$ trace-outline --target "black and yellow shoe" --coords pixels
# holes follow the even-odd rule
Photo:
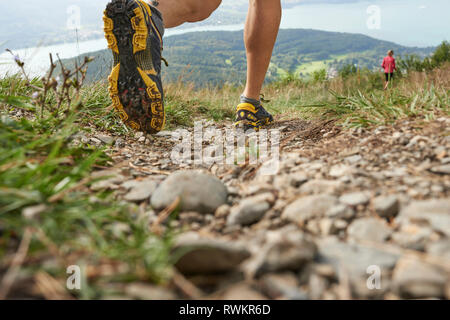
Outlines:
[[[263,108],[263,106],[259,104],[256,106],[251,103],[242,102],[237,106],[236,115],[235,126],[241,127],[246,131],[252,129],[256,131],[260,131],[260,128],[273,122],[273,116]]]
[[[109,90],[114,108],[126,125],[131,128],[149,133],[156,133],[162,130],[165,124],[164,99],[161,77],[161,59],[163,28],[162,19],[160,13],[144,1],[136,0],[113,0],[107,6],[103,16],[105,37],[114,56],[114,65],[109,78]]]

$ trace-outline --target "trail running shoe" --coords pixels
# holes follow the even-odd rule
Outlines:
[[[240,103],[237,107],[236,115],[235,126],[239,127],[243,127],[244,131],[251,129],[256,130],[254,131],[259,131],[262,126],[267,125],[273,122],[273,116],[268,112],[264,109],[262,105],[256,107],[250,103]]]
[[[156,133],[162,130],[165,124],[164,100],[161,78],[161,58],[163,29],[161,16],[159,12],[144,1],[136,0],[113,0],[107,6],[103,16],[105,37],[114,57],[114,65],[109,78],[109,90],[113,106],[116,111],[127,126],[133,129],[150,133]]]

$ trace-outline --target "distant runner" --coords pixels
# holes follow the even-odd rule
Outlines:
[[[385,83],[384,89],[385,91],[388,87],[391,79],[392,80],[394,76],[394,70],[396,70],[395,58],[393,57],[394,55],[394,51],[390,49],[387,53],[387,55],[383,60],[382,65],[381,65],[384,70],[385,74]]]
[[[187,22],[196,22],[206,19],[221,4],[221,0],[163,0],[146,2],[141,0],[112,0],[107,6],[104,12],[104,29],[106,39],[114,57],[114,66],[109,78],[109,89],[114,108],[127,126],[149,133],[156,133],[163,129],[165,122],[164,97],[161,79],[162,41],[165,28],[172,28]],[[249,8],[244,30],[244,37],[247,59],[247,78],[246,85],[237,107],[235,124],[241,126],[246,130],[250,128],[257,130],[264,125],[273,122],[273,117],[262,107],[260,97],[261,90],[268,68],[281,21],[281,0],[249,0]]]

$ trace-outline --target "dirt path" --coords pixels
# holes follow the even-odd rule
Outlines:
[[[149,285],[135,284],[137,297],[152,298],[164,291],[174,297],[191,298],[207,297],[233,299],[269,298],[274,299],[419,298],[450,298],[450,119],[445,117],[429,122],[420,120],[400,121],[391,126],[383,126],[371,129],[342,129],[330,121],[312,123],[301,120],[282,121],[270,128],[280,130],[280,154],[279,171],[275,174],[261,174],[261,163],[241,166],[216,164],[195,165],[193,161],[175,165],[171,159],[172,151],[179,141],[172,141],[172,132],[163,132],[150,138],[138,133],[135,138],[126,141],[121,138],[113,139],[100,134],[85,138],[96,144],[113,143],[110,151],[115,164],[105,172],[116,177],[94,184],[93,189],[113,189],[118,197],[136,204],[151,227],[157,226],[159,231],[169,227],[180,231],[177,248],[191,248],[176,265],[179,272],[170,287],[147,290]],[[166,223],[161,219],[178,205],[182,208],[176,220]],[[172,173],[182,169],[189,172],[170,182]],[[162,212],[153,208],[164,205],[170,209]],[[178,130],[180,138],[192,132],[191,128],[187,132]],[[223,133],[228,125],[219,128]]]

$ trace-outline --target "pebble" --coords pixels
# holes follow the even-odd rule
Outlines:
[[[328,210],[334,206],[337,205],[338,201],[336,197],[329,195],[313,195],[300,198],[296,200],[287,206],[284,210],[282,214],[283,218],[296,223],[302,223],[310,219],[317,219],[323,217]]]
[[[135,183],[135,184],[129,192],[124,196],[124,200],[132,202],[139,202],[143,201],[148,200],[153,193],[156,189],[158,185],[158,182],[152,179],[148,179],[148,180],[139,181]]]
[[[110,136],[104,135],[97,135],[96,138],[105,144],[109,145],[113,145],[114,143],[114,138]]]
[[[353,167],[343,164],[339,164],[332,167],[331,168],[329,174],[331,177],[338,178],[345,176],[347,176],[353,174],[354,170]]]
[[[327,180],[317,179],[315,180],[311,180],[302,185],[299,190],[300,192],[308,194],[321,194],[325,193],[330,194],[334,194],[338,192],[342,189],[343,185],[343,183],[339,181],[333,180]]]
[[[327,210],[325,214],[327,217],[341,219],[348,220],[352,220],[356,215],[356,213],[354,209],[344,204],[340,203],[332,207],[328,210]]]
[[[378,242],[382,242],[389,238],[392,232],[392,230],[387,226],[385,222],[379,219],[369,217],[355,220],[351,223],[347,230],[348,236],[357,240],[364,240]]]
[[[380,196],[376,197],[373,201],[373,206],[376,212],[380,217],[389,218],[395,217],[398,213],[399,212],[400,204],[397,196],[395,195],[390,195],[386,196]]]
[[[352,193],[349,193],[342,195],[339,199],[340,202],[345,204],[348,205],[353,206],[364,205],[368,203],[370,199],[368,195],[366,193],[362,192],[356,192]]]
[[[233,225],[237,224],[242,225],[249,225],[259,221],[270,208],[270,203],[274,203],[275,199],[272,193],[266,193],[255,196],[243,199],[237,206],[232,208],[228,217],[227,224],[229,225]]]
[[[437,174],[450,175],[450,164],[445,164],[447,165],[443,165],[432,167],[430,170],[431,172]]]

